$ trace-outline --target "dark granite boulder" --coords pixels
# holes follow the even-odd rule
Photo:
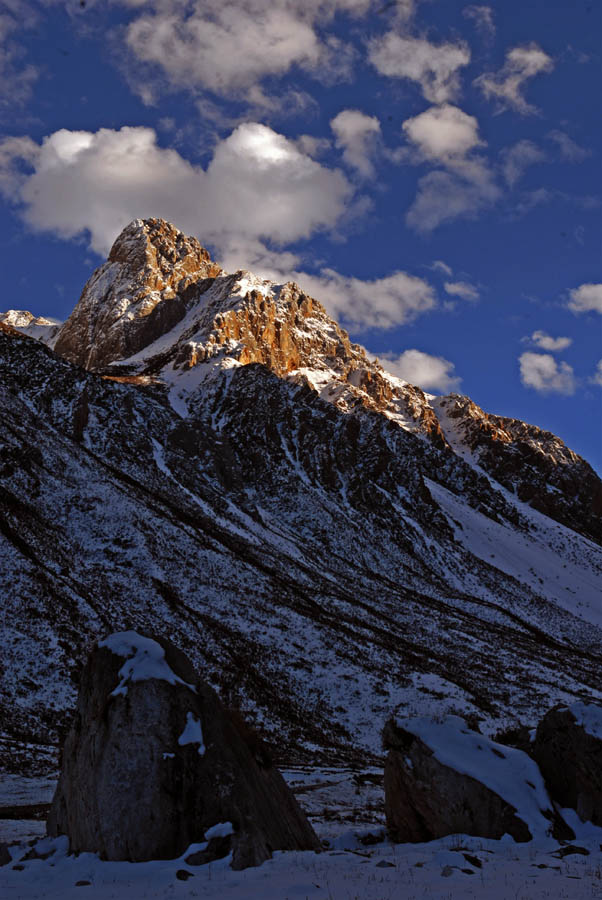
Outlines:
[[[602,827],[602,707],[591,703],[578,702],[568,706],[558,706],[548,712],[537,727],[532,753],[540,768],[551,796],[561,807],[575,809],[582,821],[590,821]]]
[[[387,722],[383,736],[385,749],[389,750],[385,765],[385,805],[388,829],[393,839],[400,842],[422,842],[452,834],[464,834],[499,840],[506,833],[521,842],[551,834],[559,838],[573,838],[573,833],[554,810],[536,764],[522,751],[500,745],[469,729],[459,717],[449,716],[439,722],[423,718]]]
[[[259,754],[210,688],[201,682],[185,655],[164,639],[152,639],[130,631],[109,636],[94,648],[83,670],[75,718],[62,752],[61,775],[48,820],[49,835],[67,834],[72,852],[93,851],[105,859],[137,861],[178,857],[192,845],[189,864],[199,864],[231,854],[231,866],[238,869],[262,863],[275,850],[318,850],[319,843],[303,812],[267,753]]]

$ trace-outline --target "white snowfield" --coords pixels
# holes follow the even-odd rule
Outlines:
[[[539,769],[535,762],[524,752],[495,742],[482,735],[468,729],[461,717],[450,715],[439,721],[425,717],[406,719],[396,719],[398,726],[417,737],[430,748],[438,761],[458,772],[475,778],[516,809],[518,815],[527,826],[533,838],[544,839],[550,834],[551,824],[541,811],[551,809],[552,805]]]
[[[128,690],[127,683],[154,679],[164,680],[171,684],[181,683],[195,692],[195,687],[186,683],[173,672],[165,660],[165,652],[158,642],[143,636],[134,631],[114,633],[98,643],[98,647],[106,648],[116,655],[123,657],[127,660],[119,671],[120,681],[111,696],[126,695]]]
[[[355,900],[519,900],[587,900],[602,897],[602,869],[599,846],[602,839],[602,829],[582,826],[575,845],[583,850],[559,858],[559,844],[551,839],[520,844],[509,840],[493,841],[458,835],[423,844],[394,845],[386,841],[365,848],[352,833],[343,834],[322,852],[278,852],[260,867],[233,872],[229,867],[229,858],[199,867],[186,865],[185,857],[204,845],[195,843],[178,859],[143,863],[103,862],[94,854],[67,855],[67,839],[43,840],[37,845],[40,853],[52,853],[47,859],[18,862],[24,848],[10,847],[14,862],[0,869],[0,894],[4,900],[82,900],[166,900],[170,898],[205,898],[209,900]],[[181,871],[191,874],[183,881]]]

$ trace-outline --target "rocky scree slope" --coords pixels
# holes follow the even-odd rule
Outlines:
[[[87,343],[85,360],[103,359],[91,372],[8,326],[0,329],[0,397],[6,425],[0,437],[0,555],[4,582],[2,740],[16,770],[52,753],[73,700],[78,673],[89,642],[115,630],[139,629],[164,634],[184,649],[226,702],[242,708],[287,761],[364,759],[379,753],[381,725],[392,710],[470,713],[489,734],[516,720],[533,723],[556,700],[599,697],[602,552],[595,543],[527,505],[458,447],[458,436],[441,426],[434,399],[382,371],[297,285],[273,286],[246,273],[207,275],[210,260],[195,249],[201,275],[181,289],[176,277],[152,310],[176,303],[178,320],[168,328],[172,313],[155,313],[150,343],[138,350],[146,294],[133,304],[124,281],[108,281],[87,319],[76,309],[59,334],[56,347],[65,346],[77,327],[94,336],[93,322],[106,315],[98,340],[105,343],[101,356]],[[115,244],[134,246],[144,268],[158,240],[184,247],[179,231],[156,219],[131,224]],[[133,256],[112,272],[136,271]],[[90,282],[82,297],[90,304]]]

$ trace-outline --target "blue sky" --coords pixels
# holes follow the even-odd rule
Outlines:
[[[200,239],[228,269],[249,268],[279,281],[294,277],[392,371],[434,393],[461,391],[491,412],[518,417],[552,431],[601,470],[602,304],[599,251],[602,194],[599,175],[600,7],[591,2],[471,3],[448,0],[270,0],[124,0],[76,2],[9,0],[0,9],[0,229],[5,293],[0,305],[64,319],[122,226],[137,216],[161,215]]]

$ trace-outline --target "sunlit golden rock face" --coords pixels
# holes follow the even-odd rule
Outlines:
[[[106,263],[96,270],[84,288],[79,302],[61,330],[56,343],[55,351],[70,361],[94,370],[114,361],[134,354],[172,328],[186,313],[185,293],[192,285],[216,277],[221,271],[197,240],[186,236],[172,225],[160,219],[134,220],[123,230],[114,243]]]

